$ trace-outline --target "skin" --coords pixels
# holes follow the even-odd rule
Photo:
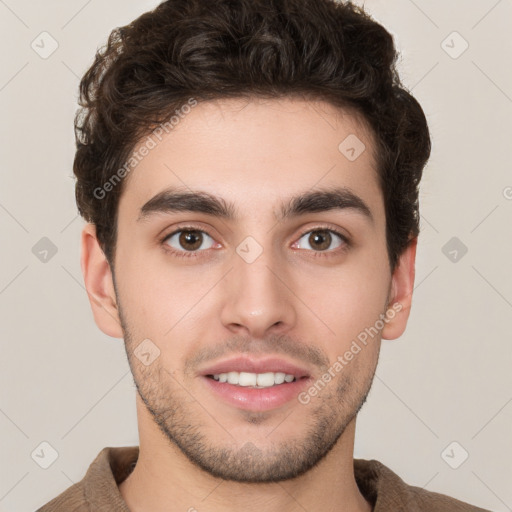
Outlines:
[[[136,397],[140,446],[139,460],[132,474],[118,488],[132,512],[188,510],[230,511],[239,510],[279,512],[302,510],[368,511],[372,509],[357,487],[352,466],[356,416],[368,394],[378,361],[381,339],[396,339],[405,330],[410,311],[414,277],[416,238],[404,251],[395,270],[391,273],[386,248],[384,202],[378,183],[372,150],[375,141],[361,119],[320,100],[313,102],[291,97],[284,99],[232,99],[198,104],[138,165],[126,181],[119,205],[117,249],[113,273],[96,239],[94,224],[85,225],[82,236],[82,269],[96,323],[106,335],[123,339],[138,392]],[[396,304],[402,307],[352,360],[306,405],[295,399],[271,410],[260,412],[244,410],[220,400],[204,383],[198,370],[230,355],[277,356],[308,369],[312,381],[317,381],[360,334]],[[235,204],[238,217],[232,221],[197,212],[158,213],[138,222],[141,208],[148,200],[171,185],[206,191]],[[320,211],[277,222],[273,212],[290,196],[327,186],[347,186],[369,206],[374,222],[352,209]],[[165,248],[186,252],[190,246],[160,239],[189,223],[204,232],[194,257],[179,258]],[[349,134],[355,134],[367,148],[355,161],[349,161],[337,148]],[[143,365],[133,352],[144,339],[150,339],[161,353],[149,366]],[[250,264],[235,249],[248,235],[254,238],[264,251]],[[349,246],[333,233],[322,250],[309,235],[333,227],[349,237]]]

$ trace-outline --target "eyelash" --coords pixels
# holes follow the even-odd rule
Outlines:
[[[166,241],[174,235],[183,231],[195,231],[203,233],[213,238],[204,230],[192,225],[188,225],[186,226],[182,226],[170,233],[165,235],[160,241],[165,250],[174,256],[180,258],[198,257],[198,254],[206,250],[188,251],[178,251],[169,246]],[[327,226],[319,226],[312,229],[308,229],[300,234],[299,239],[303,237],[306,234],[318,231],[327,231],[335,234],[343,240],[344,245],[336,249],[325,251],[313,251],[314,253],[313,257],[328,257],[334,253],[337,254],[344,252],[352,245],[348,237],[337,230]]]

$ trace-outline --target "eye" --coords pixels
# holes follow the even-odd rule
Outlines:
[[[347,238],[343,235],[334,230],[322,228],[320,229],[310,230],[302,235],[298,242],[294,244],[296,246],[304,239],[307,244],[309,244],[312,249],[317,252],[324,252],[328,250],[335,250],[349,243],[348,242]],[[336,242],[336,238],[342,241],[333,247],[332,246],[333,242]]]
[[[208,234],[203,231],[195,229],[182,229],[170,234],[164,239],[164,243],[168,244],[173,249],[178,252],[197,252],[204,242],[204,238],[206,237],[210,240],[209,244],[201,249],[209,249],[214,245],[214,241]]]

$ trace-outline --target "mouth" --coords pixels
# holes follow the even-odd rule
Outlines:
[[[214,397],[230,405],[240,409],[255,411],[263,411],[277,408],[297,398],[298,394],[309,384],[312,378],[308,370],[285,360],[274,358],[256,360],[245,357],[239,357],[218,363],[200,372],[201,377],[209,392],[213,393]]]

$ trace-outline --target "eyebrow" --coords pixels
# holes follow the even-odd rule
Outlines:
[[[199,190],[195,191],[186,191],[171,187],[160,192],[144,204],[136,221],[144,221],[154,214],[160,213],[191,212],[201,213],[232,221],[237,219],[237,210],[234,204],[207,192]],[[273,214],[279,222],[305,214],[335,210],[351,210],[360,214],[373,224],[374,219],[370,209],[363,199],[346,187],[333,187],[328,189],[313,190],[291,197],[286,203],[282,203],[278,212]]]

